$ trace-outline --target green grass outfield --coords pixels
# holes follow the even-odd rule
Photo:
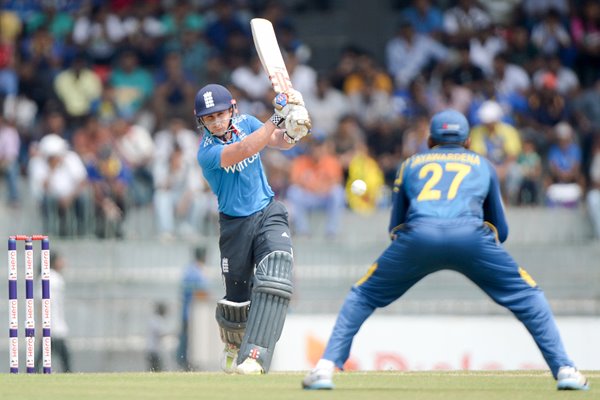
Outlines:
[[[301,389],[302,373],[273,373],[263,376],[242,376],[213,373],[85,373],[44,375],[0,374],[0,394],[1,399],[28,400],[85,400],[89,399],[108,400],[164,399],[169,400],[187,399],[236,400],[337,399],[341,400],[364,399],[382,400],[387,399],[493,400],[498,399],[510,400],[563,399],[600,399],[600,371],[586,372],[593,388],[585,392],[556,392],[554,381],[547,372],[536,371],[484,372],[459,372],[356,372],[340,373],[335,376],[336,389],[332,391],[305,391]]]

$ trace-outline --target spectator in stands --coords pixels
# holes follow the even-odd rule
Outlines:
[[[269,183],[275,195],[275,199],[282,201],[285,201],[286,194],[290,183],[290,167],[293,159],[299,155],[305,152],[305,143],[300,143],[292,149],[285,152],[285,154],[275,149],[264,149],[261,153],[261,159],[267,175],[269,178]],[[313,133],[318,131],[311,129]]]
[[[566,122],[560,122],[554,128],[556,142],[549,147],[548,156],[549,173],[546,192],[547,201],[550,205],[571,207],[579,204],[585,185],[581,167],[581,149],[576,141],[575,134],[571,125]]]
[[[570,68],[561,64],[560,58],[556,55],[545,57],[543,66],[535,71],[532,77],[533,85],[538,90],[542,90],[554,77],[556,80],[556,91],[560,96],[571,98],[575,96],[579,90],[579,80],[574,71]]]
[[[140,64],[148,68],[156,68],[160,66],[165,56],[163,49],[163,40],[165,32],[164,26],[160,20],[158,14],[161,8],[161,4],[156,1],[139,2],[135,6],[120,10],[119,14],[126,36],[124,40],[128,47],[134,48],[139,59]]]
[[[156,121],[156,126],[163,126],[170,118],[182,114],[182,110],[188,110],[193,109],[194,93],[194,81],[192,72],[184,69],[182,63],[181,55],[175,52],[169,52],[165,58],[163,65],[156,74],[155,82],[156,88],[152,97],[153,105],[153,111]]]
[[[369,154],[369,150],[365,143],[360,143],[349,165],[345,188],[346,192],[345,194],[349,208],[354,212],[367,215],[375,211],[380,204],[383,194],[383,188],[385,184],[384,172],[379,165],[376,159]],[[366,191],[362,194],[355,193],[351,190],[352,184],[355,180],[363,180],[366,184]]]
[[[281,35],[282,30],[286,30],[287,29],[293,31],[293,13],[287,6],[288,3],[270,0],[266,0],[262,13],[256,16],[267,19],[272,22],[279,40],[279,36],[286,36],[286,34]],[[291,44],[292,37],[287,37],[285,41],[283,40],[280,41],[280,46],[284,48],[288,48],[287,45]],[[292,32],[288,32],[288,34],[295,34]]]
[[[569,2],[568,0],[523,0],[520,5],[520,14],[521,21],[518,21],[528,29],[531,30],[537,21],[541,21],[550,10],[553,10],[557,12],[562,20],[568,17],[570,11]]]
[[[427,140],[429,136],[429,124],[430,116],[427,114],[423,114],[415,117],[407,128],[403,136],[402,145],[401,162],[415,154],[428,149]]]
[[[308,112],[309,111],[314,130],[323,132],[327,135],[332,135],[336,130],[342,117],[350,112],[350,105],[348,99],[343,92],[332,86],[330,78],[327,75],[323,74],[318,77],[315,96],[305,96],[304,98]]]
[[[437,40],[441,40],[442,38],[444,28],[443,19],[443,15],[439,8],[432,4],[431,0],[412,0],[411,5],[404,9],[401,14],[401,18],[411,21],[416,32],[420,34],[428,35]]]
[[[531,85],[531,82],[528,74],[523,67],[508,62],[508,57],[506,53],[498,53],[493,59],[493,68],[491,77],[494,81],[496,85],[496,89],[501,93],[508,96],[513,95],[518,95],[525,96]]]
[[[334,152],[341,163],[344,173],[346,177],[350,162],[353,157],[358,145],[362,142],[366,140],[366,134],[358,119],[353,114],[348,114],[341,119],[337,130],[330,137],[334,145]]]
[[[568,32],[562,24],[560,20],[560,15],[556,9],[553,8],[548,10],[542,19],[534,25],[531,31],[531,41],[537,48],[543,56],[558,55],[567,50],[571,47],[571,37]]]
[[[166,40],[165,47],[166,52],[175,52],[180,54],[182,66],[185,71],[193,71],[192,79],[196,85],[204,81],[203,77],[208,67],[206,61],[215,55],[211,55],[211,49],[203,32],[197,30],[189,27],[183,29],[181,35],[171,36]]]
[[[10,10],[8,6],[0,12],[0,38],[2,42],[7,43],[15,44],[17,39],[23,30],[23,24],[19,16],[16,12]]]
[[[517,93],[507,94],[498,91],[494,81],[490,79],[483,80],[478,90],[473,92],[473,95],[468,116],[471,126],[475,126],[481,124],[479,117],[479,110],[484,103],[492,99],[501,106],[502,112],[502,121],[514,126],[520,126],[519,122],[523,114],[528,111],[527,98]]]
[[[165,128],[155,133],[154,138],[154,162],[168,162],[168,158],[177,146],[183,150],[185,158],[196,162],[198,139],[194,131],[188,128],[182,118],[176,117],[172,117],[168,122]]]
[[[249,61],[249,62],[234,69],[231,74],[231,81],[238,89],[242,91],[245,97],[253,101],[264,101],[272,96],[272,90],[271,83],[262,66],[260,59],[257,54],[253,54]]]
[[[292,161],[290,176],[290,186],[287,193],[287,199],[289,203],[293,225],[297,236],[308,236],[312,233],[309,225],[308,212],[315,210],[322,210],[326,212],[327,219],[325,229],[326,236],[332,238],[339,234],[341,216],[345,206],[342,165],[333,152],[333,143],[325,138],[314,134],[309,137],[307,153],[299,156]]]
[[[106,145],[99,148],[98,153],[92,162],[87,165],[88,176],[92,186],[94,198],[95,210],[95,219],[96,235],[101,238],[114,237],[124,237],[123,225],[128,207],[128,194],[132,179],[130,171],[125,162],[119,158],[119,157],[110,145]]]
[[[112,124],[121,115],[119,106],[117,103],[116,89],[109,83],[104,85],[100,98],[93,102],[91,106],[91,113],[102,123],[108,125]]]
[[[53,85],[56,74],[60,71],[63,60],[63,52],[64,48],[58,44],[56,42],[46,29],[41,28],[25,40],[22,43],[20,64],[18,68],[19,76],[19,92],[24,94],[29,98],[33,100],[40,111],[45,112],[48,104],[56,98]]]
[[[135,205],[138,206],[148,204],[152,201],[153,191],[152,164],[155,145],[150,134],[144,127],[134,124],[129,120],[125,118],[118,118],[112,126],[112,131],[114,135],[114,145],[120,159],[124,161],[131,172],[133,180],[131,189],[132,199]]]
[[[17,51],[16,44],[14,40],[7,31],[7,34],[2,30],[0,33],[0,97],[6,97],[11,96],[16,97],[18,93],[18,74],[16,69],[17,65],[17,59],[16,61]],[[5,23],[11,23],[7,20],[15,15],[9,13],[0,13],[0,26]]]
[[[72,129],[81,126],[84,122],[85,118],[90,114],[92,104],[100,98],[102,91],[102,84],[98,75],[92,70],[87,68],[85,59],[81,56],[77,56],[72,62],[71,66],[58,74],[54,80],[54,88],[57,95],[62,103],[67,115],[68,121]]]
[[[350,97],[356,93],[360,93],[366,87],[370,87],[377,91],[383,92],[387,94],[391,94],[394,86],[393,82],[387,74],[382,69],[372,55],[364,52],[357,57],[354,70],[345,78],[343,85],[343,90],[346,95]]]
[[[518,65],[524,68],[530,75],[542,66],[542,60],[540,56],[538,48],[534,45],[530,39],[530,33],[524,26],[511,26],[510,31],[506,33],[508,34],[507,49],[506,47],[507,61],[511,64]]]
[[[392,183],[395,177],[399,163],[401,159],[403,135],[404,121],[397,118],[388,117],[371,126],[367,131],[366,139],[365,143],[368,148],[361,151],[362,146],[364,146],[362,140],[357,143],[356,150],[360,153],[367,153],[377,161],[384,174],[386,183]],[[354,154],[352,160],[357,156]],[[393,117],[398,117],[394,114]]]
[[[593,142],[595,137],[600,135],[600,79],[593,85],[586,88],[582,87],[582,91],[569,101],[569,107],[570,107],[576,131],[580,133],[580,137],[582,149],[582,159],[583,167],[585,172],[589,171],[591,161],[591,150],[593,147]]]
[[[481,68],[471,61],[470,54],[470,49],[468,43],[455,48],[458,52],[458,60],[456,64],[452,65],[449,72],[450,76],[455,84],[466,87],[473,92],[479,90],[482,82],[485,78],[484,72]]]
[[[39,147],[33,145],[28,167],[28,173],[32,196],[40,207],[45,233],[67,236],[85,234],[89,223],[90,202],[86,169],[81,159],[74,151],[70,150],[66,141],[58,135],[52,133],[43,137],[39,143]]]
[[[287,21],[284,20],[280,26],[275,30],[281,47],[294,53],[299,63],[304,65],[308,65],[312,54],[312,51],[308,44],[301,39],[293,25]],[[290,14],[284,11],[285,15],[289,16]],[[272,3],[277,4],[277,1]]]
[[[457,45],[468,43],[471,39],[480,35],[482,31],[491,25],[491,18],[485,11],[478,6],[474,0],[458,0],[455,6],[449,8],[443,13],[444,25],[444,31],[450,44]]]
[[[594,230],[595,238],[600,241],[600,137],[597,137],[593,144],[591,161],[590,165],[589,174],[590,179],[589,184],[589,190],[586,198],[587,212],[591,219]]]
[[[569,33],[561,21],[561,16],[557,9],[549,9],[543,18],[533,26],[531,33],[531,42],[537,47],[541,54],[545,56],[558,55],[566,63],[571,63],[572,45],[572,41]]]
[[[119,59],[119,65],[110,73],[109,82],[114,88],[115,92],[115,98],[119,115],[132,118],[146,105],[154,91],[154,83],[152,77],[147,69],[139,66],[137,54],[130,50],[125,50]]]
[[[493,76],[495,72],[494,68],[495,66],[493,61],[498,55],[506,50],[507,44],[504,38],[497,33],[495,25],[491,25],[481,30],[482,31],[477,36],[472,38],[469,43],[470,58],[472,62],[483,70],[487,77]]]
[[[374,130],[382,123],[388,122],[398,118],[394,111],[394,106],[391,94],[391,80],[389,90],[380,88],[377,81],[377,76],[373,74],[369,74],[364,76],[360,86],[348,94],[348,97],[351,113],[357,117],[362,125],[368,130]]]
[[[53,133],[59,136],[68,142],[70,142],[72,138],[73,133],[68,125],[63,112],[56,108],[52,107],[45,113],[42,127],[42,131],[38,132],[36,136],[40,138],[45,135],[49,133]]]
[[[590,85],[597,81],[600,77],[600,4],[595,0],[585,0],[571,20],[571,32],[577,51],[576,69],[584,86]]]
[[[332,86],[337,89],[343,91],[344,89],[344,82],[349,75],[354,72],[357,67],[359,56],[365,52],[363,50],[355,46],[350,45],[342,48],[339,56],[331,74],[331,78]]]
[[[72,140],[74,151],[79,155],[86,166],[95,163],[99,149],[106,145],[111,145],[113,137],[112,133],[96,116],[89,116],[82,127],[75,131]]]
[[[514,18],[518,10],[521,0],[506,0],[499,2],[496,0],[478,0],[478,3],[483,10],[488,13],[493,23],[503,27],[512,26]]]
[[[60,42],[68,41],[68,37],[73,30],[74,20],[70,12],[66,8],[65,6],[62,7],[58,6],[52,2],[42,2],[40,9],[36,10],[29,15],[26,21],[26,28],[27,32],[33,32],[42,27],[46,26],[54,38]]]
[[[214,7],[215,14],[214,19],[207,24],[205,33],[209,43],[223,55],[227,54],[229,49],[228,46],[230,42],[230,36],[238,32],[244,32],[249,38],[249,33],[247,25],[242,19],[240,14],[234,4],[227,0],[218,0]]]
[[[427,114],[431,108],[432,96],[429,89],[427,80],[422,76],[417,76],[414,80],[409,83],[408,87],[398,89],[394,94],[394,104],[397,109],[397,113],[406,120],[409,120],[423,114]]]
[[[317,73],[315,69],[309,65],[302,63],[299,57],[300,50],[297,48],[288,48],[290,49],[285,49],[284,56],[285,61],[290,77],[292,83],[295,89],[301,92],[306,97],[314,97],[316,92],[317,80]]]
[[[205,64],[203,69],[198,70],[198,74],[197,79],[200,82],[230,82],[231,70],[224,60],[217,52],[213,51],[206,58],[203,62]]]
[[[478,113],[481,124],[474,127],[471,132],[471,144],[470,149],[488,158],[492,163],[496,170],[500,184],[501,190],[505,200],[514,199],[518,187],[514,175],[517,160],[522,151],[522,146],[519,132],[512,126],[506,123],[502,122],[503,111],[499,104],[491,99],[482,104]]]
[[[6,179],[7,193],[7,204],[12,207],[18,206],[20,197],[19,194],[19,186],[20,168],[18,159],[20,146],[20,138],[17,129],[0,112],[0,174]]]
[[[203,15],[197,12],[189,2],[175,2],[172,6],[168,8],[162,16],[161,21],[164,30],[164,34],[175,38],[179,38],[184,35],[188,31],[203,31],[206,25],[206,21]]]
[[[528,97],[528,111],[522,116],[522,124],[531,128],[537,133],[537,138],[541,150],[545,151],[554,138],[554,128],[556,124],[569,119],[570,111],[567,107],[565,97],[558,93],[557,76],[551,72],[547,72],[540,77],[541,85],[540,89],[536,91],[532,91]]]
[[[84,8],[75,21],[72,36],[73,42],[85,53],[92,63],[105,66],[109,66],[117,53],[119,45],[127,34],[119,17],[111,12],[109,3],[101,3],[95,6],[90,10]]]
[[[432,100],[431,112],[439,112],[445,109],[450,108],[454,109],[463,114],[466,114],[471,103],[472,97],[472,92],[468,87],[455,84],[452,78],[449,74],[444,74],[441,78],[441,86],[439,90],[433,93]]]
[[[409,83],[424,71],[436,64],[437,68],[441,68],[448,57],[448,49],[439,42],[428,36],[416,33],[410,21],[402,20],[399,25],[396,35],[387,41],[385,49],[385,53],[387,70],[394,80],[396,87],[401,88],[407,87]]]
[[[184,150],[176,145],[168,158],[167,162],[156,161],[153,170],[154,192],[153,202],[159,233],[163,240],[173,240],[177,235],[186,236],[198,235],[201,219],[206,213],[208,205],[208,198],[207,187],[196,161],[185,156]]]
[[[523,150],[517,160],[517,171],[519,183],[517,196],[515,202],[518,205],[530,205],[534,206],[538,204],[540,199],[539,195],[543,169],[541,157],[537,151],[536,146],[536,141],[528,137],[523,140]]]

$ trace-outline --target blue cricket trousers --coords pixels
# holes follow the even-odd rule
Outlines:
[[[398,232],[398,236],[379,257],[366,275],[353,286],[342,307],[324,353],[323,358],[334,362],[341,369],[349,356],[353,338],[367,318],[378,308],[385,307],[400,297],[413,285],[429,274],[443,269],[454,270],[464,275],[484,291],[498,304],[507,308],[523,323],[534,339],[555,378],[560,366],[574,366],[565,351],[551,310],[543,293],[525,271],[521,269],[507,251],[497,242],[493,230],[484,225],[458,225],[413,224]]]

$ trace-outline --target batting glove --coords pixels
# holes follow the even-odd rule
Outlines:
[[[301,106],[294,106],[285,120],[285,129],[284,138],[288,143],[292,144],[297,142],[310,133],[310,130],[312,126],[308,113],[305,107]]]
[[[277,94],[273,101],[274,110],[276,114],[285,119],[288,115],[293,107],[290,106],[295,105],[304,106],[304,102],[301,93],[293,89],[289,89],[288,91]]]

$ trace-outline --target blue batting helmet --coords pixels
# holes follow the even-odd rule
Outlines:
[[[448,109],[434,115],[431,120],[430,127],[430,137],[435,141],[439,143],[462,143],[469,137],[469,124],[465,116],[461,113],[452,109]]]
[[[202,117],[213,113],[227,110],[235,105],[235,101],[230,91],[222,85],[214,84],[210,84],[205,86],[196,93],[194,112],[197,117]]]

